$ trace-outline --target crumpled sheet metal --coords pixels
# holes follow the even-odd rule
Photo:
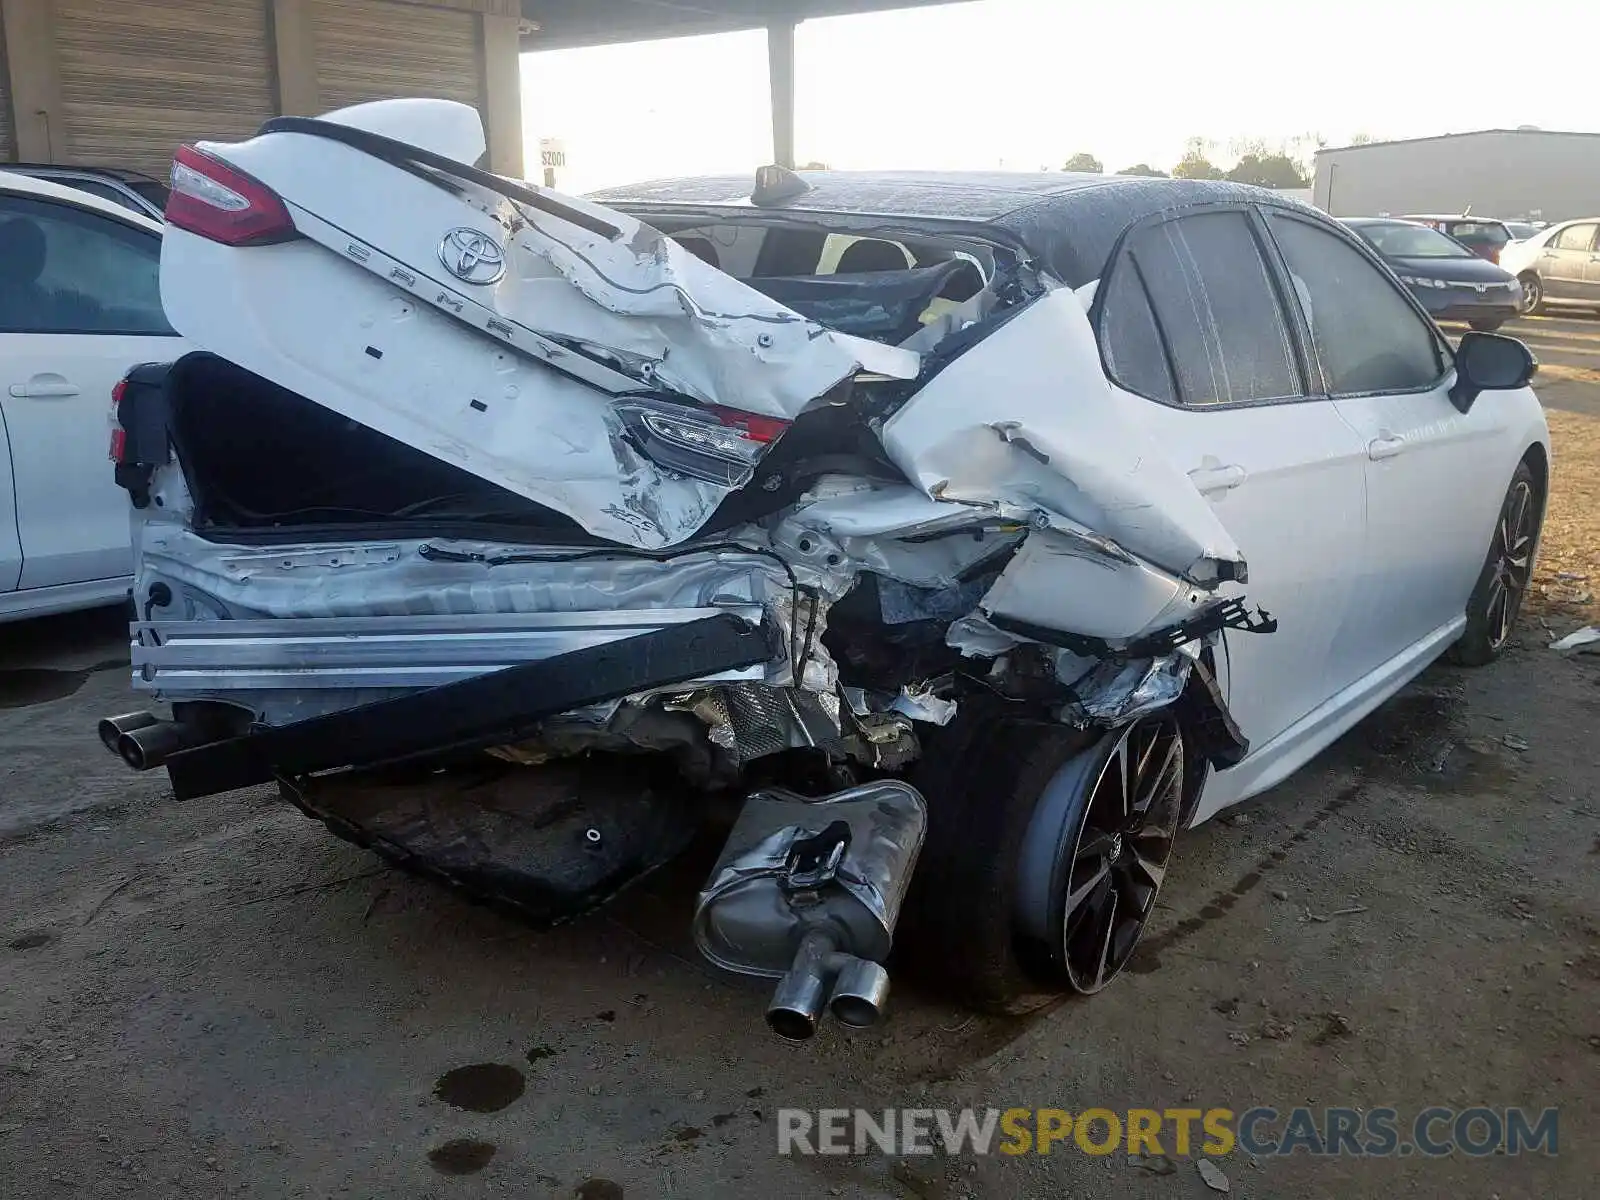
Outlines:
[[[541,561],[489,564],[424,558],[423,546],[493,559],[530,553],[526,545],[442,539],[420,539],[262,548],[219,544],[177,526],[146,524],[140,530],[142,574],[189,586],[222,602],[225,612],[177,610],[166,615],[174,619],[265,617],[281,618],[607,611],[789,601],[788,574],[770,556],[726,550],[688,553],[665,562],[634,556],[574,557],[581,552],[554,550]],[[189,598],[185,588],[174,587],[180,605]]]
[[[456,225],[472,225],[473,209],[493,221],[483,229],[504,244],[505,272],[495,284],[470,289],[474,299],[488,301],[501,317],[561,340],[604,348],[627,374],[645,368],[639,384],[662,386],[694,399],[791,419],[810,401],[863,369],[907,379],[916,377],[919,355],[829,331],[697,258],[651,227],[619,211],[546,189],[559,203],[621,231],[615,239],[577,226],[556,215],[520,204],[467,180],[457,180]],[[374,206],[360,188],[365,183],[412,191],[407,173],[337,143],[296,132],[274,132],[236,144],[207,144],[207,151],[262,171],[258,176],[287,200],[391,254],[401,254],[420,238],[435,243],[448,226],[425,221],[429,208],[399,201]],[[482,145],[481,119],[471,106],[436,99],[376,102],[322,118],[334,123],[382,124],[385,136],[401,141],[430,137],[436,151],[463,161],[471,139]],[[448,288],[460,286],[433,254],[403,254],[404,261]],[[464,144],[457,153],[443,146],[448,129]],[[261,152],[264,143],[290,145],[289,153]],[[441,198],[447,194],[420,180],[416,184]]]
[[[1080,680],[1074,687],[1078,700],[1078,707],[1089,720],[1108,726],[1119,726],[1145,715],[1167,708],[1178,700],[1187,684],[1194,660],[1181,652],[1156,659],[1143,659],[1124,662],[1104,661],[1086,678]]]
[[[1208,503],[1127,410],[1100,371],[1094,335],[1077,295],[1063,287],[1044,297],[992,333],[977,349],[954,360],[885,424],[882,439],[892,459],[923,492],[932,498],[981,505],[1008,505],[1059,514],[1112,540],[1129,552],[1203,587],[1214,585],[1224,574],[1243,572],[1243,555]]]

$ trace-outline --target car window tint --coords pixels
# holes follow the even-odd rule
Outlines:
[[[1332,395],[1388,391],[1418,391],[1433,387],[1444,373],[1446,362],[1432,327],[1418,315],[1397,285],[1355,248],[1334,233],[1298,219],[1272,215],[1271,228],[1287,262]]]
[[[1294,349],[1269,273],[1245,212],[1228,211],[1196,214],[1136,231],[1114,277],[1133,267],[1145,285],[1156,324],[1164,338],[1176,376],[1179,403],[1200,406],[1293,397],[1303,394]],[[1136,328],[1135,315],[1126,316],[1126,328]],[[1113,278],[1113,294],[1121,283]]]
[[[1583,224],[1569,227],[1558,234],[1555,243],[1557,248],[1584,251],[1590,249],[1596,229],[1595,224]]]
[[[1143,396],[1169,404],[1177,404],[1177,393],[1166,349],[1163,345],[1146,289],[1135,262],[1125,259],[1125,264],[1113,273],[1102,304],[1099,335],[1108,373],[1123,387]]]
[[[113,218],[62,203],[14,197],[0,198],[0,332],[136,334],[170,335],[174,332],[164,317],[159,290],[160,239]]]

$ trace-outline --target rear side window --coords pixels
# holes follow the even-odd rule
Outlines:
[[[1178,404],[1178,395],[1169,360],[1137,263],[1130,258],[1112,275],[1102,312],[1099,336],[1108,372],[1121,386],[1140,395],[1168,404]]]
[[[1422,391],[1436,385],[1448,363],[1434,329],[1418,315],[1399,287],[1361,253],[1336,234],[1301,220],[1274,214],[1270,219],[1271,229],[1285,257],[1332,395],[1395,391]]]
[[[0,332],[173,335],[162,309],[159,286],[160,238],[114,218],[64,203],[6,195],[0,199]]]
[[[1555,248],[1584,251],[1589,250],[1594,239],[1596,226],[1592,224],[1583,224],[1569,227],[1558,234],[1555,240]]]
[[[1195,214],[1135,231],[1111,275],[1099,322],[1103,351],[1111,374],[1120,385],[1153,399],[1194,407],[1298,397],[1304,394],[1294,346],[1270,274],[1247,215],[1239,210]]]

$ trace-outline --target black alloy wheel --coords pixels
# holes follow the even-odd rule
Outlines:
[[[1485,562],[1467,607],[1465,632],[1450,652],[1453,660],[1462,665],[1481,666],[1497,658],[1509,642],[1530,584],[1543,511],[1543,492],[1528,462],[1521,462],[1514,473],[1493,529]]]
[[[1077,994],[1092,994],[1104,989],[1126,966],[1149,921],[1172,854],[1183,810],[1185,761],[1182,731],[1171,713],[1159,713],[1136,720],[1065,763],[1043,791],[1021,856],[1018,918],[1019,934],[1035,960],[1043,954],[1049,972]]]

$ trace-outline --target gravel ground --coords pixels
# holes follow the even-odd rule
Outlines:
[[[92,720],[127,706],[116,615],[92,614],[0,630],[0,1197],[13,1197],[865,1197],[1197,1197],[1213,1195],[1190,1160],[1167,1175],[1063,1146],[1047,1157],[783,1158],[776,1153],[775,1109],[787,1107],[1293,1107],[1560,1106],[1558,1157],[1218,1160],[1235,1196],[1592,1196],[1600,1099],[1600,792],[1594,781],[1600,654],[1560,659],[1544,643],[1587,618],[1579,581],[1546,566],[1540,607],[1502,662],[1475,673],[1439,666],[1285,785],[1183,839],[1156,925],[1126,976],[1104,995],[1019,1022],[975,1018],[903,987],[883,1028],[854,1034],[833,1026],[809,1046],[776,1042],[759,1020],[766,989],[726,980],[697,961],[686,933],[689,906],[716,847],[699,847],[600,914],[540,935],[390,870],[287,809],[266,789],[176,805],[157,776],[131,776],[98,748]],[[1558,441],[1550,561],[1576,576],[1596,557],[1600,384],[1564,379],[1551,402]],[[1598,322],[1538,323],[1546,341],[1570,326],[1579,361]]]

